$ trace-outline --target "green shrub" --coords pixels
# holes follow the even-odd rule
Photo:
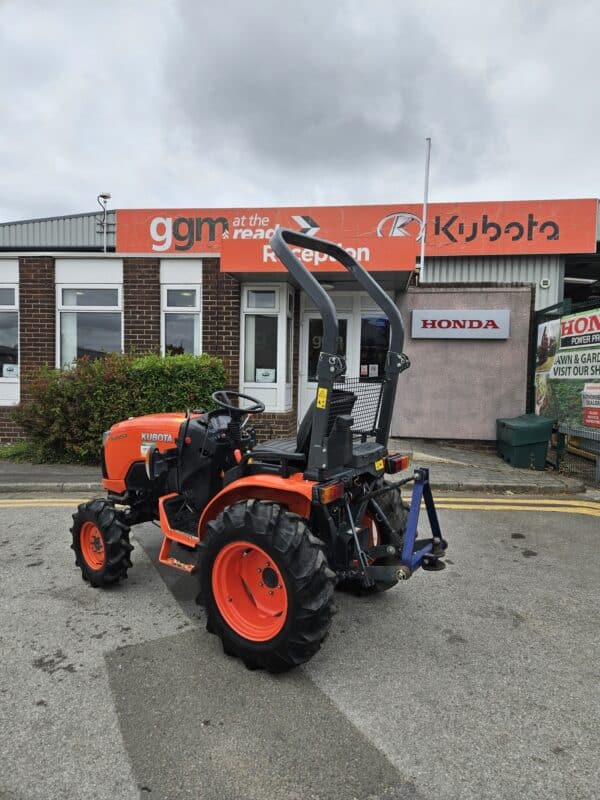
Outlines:
[[[226,375],[221,361],[211,356],[176,355],[163,357],[156,355],[135,356],[112,353],[100,359],[81,358],[71,370],[42,369],[33,377],[28,398],[14,412],[14,419],[24,430],[40,460],[99,463],[102,433],[115,423],[128,417],[160,412],[212,407],[211,393],[226,386]]]

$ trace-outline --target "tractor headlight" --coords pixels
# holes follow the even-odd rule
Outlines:
[[[105,446],[110,434],[110,430],[106,430],[108,431],[104,431],[102,435],[102,444],[103,448]]]

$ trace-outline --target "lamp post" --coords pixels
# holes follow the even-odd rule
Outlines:
[[[423,213],[423,217],[421,233],[420,264],[419,275],[424,278],[425,251],[428,202],[429,180],[430,150],[431,152],[431,139],[429,136],[426,140],[426,152],[425,171],[424,190]]]
[[[111,200],[111,193],[107,192],[101,192],[97,197],[98,203],[103,211],[103,219],[102,223],[103,231],[103,252],[106,253],[107,251],[107,203],[110,198]]]

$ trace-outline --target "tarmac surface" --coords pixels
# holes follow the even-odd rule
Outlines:
[[[600,506],[585,495],[495,497],[481,494],[439,497],[440,520],[450,545],[447,570],[420,574],[380,596],[360,599],[337,593],[338,613],[322,650],[304,667],[279,677],[247,671],[239,661],[224,657],[218,639],[205,631],[203,610],[195,604],[196,579],[155,564],[161,533],[152,525],[137,526],[132,533],[134,567],[124,584],[103,592],[83,583],[69,547],[70,515],[81,500],[61,493],[48,497],[28,492],[0,497],[3,530],[0,536],[0,799],[5,800],[140,800],[262,800],[266,797],[306,800],[584,800],[598,796],[600,752],[597,734],[600,724],[598,549]]]
[[[577,493],[585,491],[585,486],[582,481],[560,475],[551,469],[541,471],[526,469],[516,469],[507,464],[492,451],[472,448],[467,445],[441,445],[428,440],[392,439],[389,446],[390,450],[412,453],[411,468],[425,466],[430,468],[430,480],[433,489],[438,491],[499,492],[544,494]],[[0,459],[0,493],[17,491],[82,492],[102,492],[100,468],[75,465],[45,464],[41,465],[17,464]]]

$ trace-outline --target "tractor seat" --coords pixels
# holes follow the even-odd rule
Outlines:
[[[275,462],[285,459],[291,464],[301,468],[305,466],[308,455],[312,430],[313,413],[317,401],[313,400],[300,424],[296,438],[273,440],[258,444],[252,451],[252,457],[261,460]],[[331,433],[336,417],[343,414],[351,414],[356,398],[356,394],[345,390],[333,389],[331,398],[327,429],[327,436]]]

